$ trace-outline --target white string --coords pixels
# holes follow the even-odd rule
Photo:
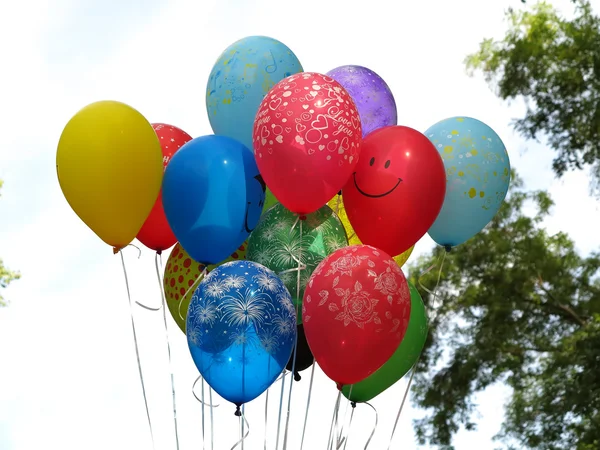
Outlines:
[[[366,401],[365,403],[367,406],[371,407],[375,414],[375,421],[374,426],[368,440],[367,441],[364,450],[368,450],[367,449],[374,435],[378,425],[378,413],[375,407]]]
[[[173,412],[173,414],[175,432],[176,446],[177,450],[179,450],[179,442],[177,418],[176,397],[173,366],[172,363],[170,342],[168,330],[166,311],[166,301],[160,275],[159,260],[159,254],[155,253],[155,267],[161,295],[161,301],[163,312],[163,319],[166,338],[168,356],[168,360],[171,382]]]
[[[307,424],[309,409],[311,401],[313,383],[315,370],[316,362],[313,362],[311,372],[309,388],[305,413],[305,417],[304,422],[302,436],[300,450],[304,449],[303,448],[304,441]]]
[[[136,329],[133,312],[133,305],[131,297],[129,282],[122,250],[118,250],[120,255],[124,274],[126,287],[130,310],[130,315],[135,349],[138,368],[147,417],[153,449],[155,449],[155,444],[151,419],[150,417],[148,403],[140,357]]]
[[[241,410],[240,423],[241,437],[235,444],[231,449],[232,450],[241,445],[242,450],[243,450],[244,441],[248,436],[250,432],[250,427],[244,413],[244,406],[243,404]],[[245,423],[247,430],[245,434],[243,434],[244,426]]]
[[[296,337],[294,342],[292,366],[291,370],[292,376],[290,376],[290,382],[285,430],[284,435],[283,450],[287,450],[287,443],[289,426],[291,405],[293,385],[294,385],[294,377],[297,355],[298,337],[296,332]],[[303,220],[299,220],[299,236],[300,242],[297,259],[297,276],[296,299],[296,317],[299,314],[301,274],[302,266],[302,244]],[[293,226],[292,228],[291,233],[293,230]]]
[[[182,314],[181,307],[184,302],[184,300],[188,295],[191,292],[195,289],[197,285],[203,278],[207,273],[207,267],[205,266],[201,273],[198,276],[194,282],[187,290],[179,302],[178,313],[181,320],[186,321],[187,313],[186,311],[186,316],[185,318]]]

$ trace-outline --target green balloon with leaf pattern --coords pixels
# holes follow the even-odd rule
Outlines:
[[[289,291],[298,312],[298,324],[302,323],[301,312],[301,305],[305,287],[315,268],[324,258],[338,249],[348,245],[347,237],[343,225],[337,216],[329,206],[324,206],[315,212],[302,217],[299,221],[298,216],[278,203],[262,215],[259,223],[249,238],[246,259],[263,265],[275,272],[282,280]],[[302,269],[298,270],[300,260]]]

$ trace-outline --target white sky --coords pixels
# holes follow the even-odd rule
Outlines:
[[[511,131],[508,121],[522,112],[499,101],[481,80],[466,77],[462,60],[484,36],[502,36],[504,8],[521,6],[520,0],[423,0],[410,2],[307,0],[283,3],[252,0],[129,0],[36,0],[28,2],[4,2],[0,16],[1,67],[0,76],[0,177],[6,181],[0,201],[0,255],[9,267],[20,269],[24,277],[3,293],[13,304],[0,312],[0,450],[151,449],[139,382],[120,260],[72,212],[61,193],[55,174],[55,148],[64,125],[78,109],[96,100],[115,99],[132,105],[153,122],[171,123],[196,136],[211,133],[205,110],[204,89],[212,64],[223,49],[241,37],[260,33],[280,39],[296,53],[306,70],[324,72],[343,64],[361,64],[379,73],[389,83],[398,104],[400,123],[423,131],[438,120],[455,115],[470,115],[490,124],[505,141],[512,161],[530,188],[549,188],[557,203],[548,225],[550,231],[567,231],[584,253],[600,246],[598,202],[588,197],[588,181],[581,173],[569,175],[557,183],[549,167],[553,154],[542,146],[525,142]],[[157,449],[175,449],[170,398],[170,386],[162,314],[135,309]],[[201,408],[189,391],[197,375],[183,335],[169,318],[177,393],[181,450],[201,448]],[[490,389],[480,397],[479,431],[458,433],[455,441],[456,450],[496,448],[490,439],[500,428],[505,391],[501,386]],[[336,393],[333,383],[317,370],[305,449],[325,449]],[[132,248],[125,250],[134,298],[155,305],[160,299],[151,250],[144,249],[141,260]],[[385,449],[404,388],[402,381],[375,400],[381,422],[370,449]],[[233,407],[222,402],[215,410],[215,449],[228,449],[236,442],[238,430]],[[289,450],[298,449],[310,374],[305,371],[303,381],[294,385]],[[264,396],[251,403],[246,410],[251,429],[245,448],[263,448]],[[348,449],[363,449],[374,418],[365,407],[356,410]],[[416,449],[410,421],[419,414],[409,407],[403,414],[392,448]],[[271,390],[269,416],[269,449],[274,449],[280,383]],[[432,247],[427,237],[418,244],[416,255]]]

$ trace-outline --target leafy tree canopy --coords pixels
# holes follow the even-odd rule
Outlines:
[[[440,303],[415,379],[415,402],[427,412],[426,418],[416,421],[417,435],[421,444],[429,443],[443,449],[452,449],[452,437],[461,426],[474,429],[473,414],[477,410],[473,395],[498,382],[507,383],[512,389],[512,395],[506,407],[505,421],[498,439],[508,449],[563,450],[590,450],[600,448],[600,284],[597,275],[600,265],[600,253],[584,257],[579,255],[572,240],[564,233],[549,235],[542,224],[553,204],[548,194],[542,191],[526,192],[522,181],[514,174],[511,190],[500,212],[482,232],[464,244],[455,248],[445,257],[436,301]],[[429,256],[421,258],[409,271],[413,282],[431,288],[436,284],[438,273],[434,270],[419,278],[428,266],[439,262],[444,250],[437,248]],[[434,297],[423,290],[424,301],[430,305]]]
[[[574,19],[566,19],[548,3],[540,2],[522,11],[508,10],[507,17],[509,27],[502,40],[484,39],[477,52],[467,57],[466,62],[469,73],[482,73],[499,97],[505,100],[524,99],[527,106],[525,116],[514,121],[515,129],[527,138],[540,140],[544,139],[556,153],[552,168],[560,176],[570,169],[591,168],[594,176],[593,186],[600,194],[600,18],[595,14],[588,0],[573,0],[576,8]]]

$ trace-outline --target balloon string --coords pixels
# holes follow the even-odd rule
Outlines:
[[[292,395],[297,355],[298,337],[296,332],[296,337],[294,343],[292,364],[290,380],[290,384],[288,398],[287,412],[283,446],[283,450],[287,450],[287,443],[289,426]],[[303,220],[299,220],[299,245],[297,261],[298,264],[297,269],[296,303],[296,317],[298,317],[299,312],[301,284],[302,256],[302,244]]]
[[[338,393],[333,413],[332,418],[332,420],[330,428],[330,432],[328,440],[328,450],[331,450],[333,442],[334,423],[335,423],[337,412],[338,411],[341,398],[341,390],[338,390]]]
[[[173,415],[175,432],[176,446],[177,450],[179,450],[179,442],[177,418],[176,397],[173,366],[172,363],[170,342],[168,330],[166,311],[166,301],[160,275],[159,258],[159,254],[155,253],[155,266],[158,284],[161,295],[161,301],[163,312],[163,318],[166,340],[167,346],[168,360],[171,382],[173,412]]]
[[[211,437],[211,450],[215,449],[214,448],[214,413],[213,415],[214,408],[212,407],[210,409],[210,417]],[[212,406],[212,401],[212,388],[209,384],[209,401]]]
[[[350,387],[344,415],[344,419],[342,423],[342,427],[339,434],[337,441],[337,450],[338,448],[339,450],[346,440],[346,437],[343,437],[344,427],[345,429],[348,413],[348,409],[351,402],[350,399],[352,395],[353,384]]]
[[[244,441],[248,436],[250,432],[250,427],[248,422],[245,416],[244,410],[244,406],[243,404],[241,409],[240,424],[240,438],[231,449],[232,450],[233,450],[240,445],[242,450],[243,450],[244,446]],[[247,430],[244,435],[244,424],[247,429]]]
[[[304,449],[303,448],[304,441],[307,424],[309,409],[311,401],[312,392],[314,376],[315,370],[316,362],[313,362],[310,379],[309,388],[307,399],[307,403],[306,405],[304,422],[302,434],[300,450]]]
[[[264,432],[264,450],[267,450],[267,442],[268,422],[268,416],[269,396],[269,389],[270,391],[269,387],[266,392],[265,407],[265,411]]]
[[[202,399],[198,397],[195,391],[196,384],[201,380],[204,383],[203,377],[202,376],[198,376],[198,377],[195,381],[192,388],[192,392],[197,401],[203,405],[204,405],[211,408],[215,408],[221,406],[218,404],[214,405],[213,406],[211,401],[211,403],[207,403]],[[204,389],[204,385],[203,383],[202,386],[202,392]],[[201,394],[202,396],[203,398],[203,394]]]
[[[241,450],[244,450],[244,441],[247,437],[248,436],[250,431],[249,429],[249,425],[245,417],[245,405],[242,405],[242,410],[241,408],[242,413],[241,420],[242,418],[241,431],[242,440],[241,445]],[[245,424],[248,424],[248,432],[245,436],[244,434],[244,428]]]
[[[437,316],[439,307],[436,305],[437,293],[439,287],[447,253],[450,253],[447,248],[438,259],[439,264],[439,268],[435,287],[433,291],[430,290],[423,285],[421,281],[424,276],[432,270],[433,270],[438,263],[437,262],[425,270],[419,277],[418,282],[421,287],[433,297],[432,306],[430,309],[429,322],[433,321]],[[423,349],[422,348],[416,361],[411,370],[411,374],[401,403],[399,409],[391,435],[388,447],[388,450],[390,449],[401,414],[413,380],[416,372],[419,361],[420,361]]]
[[[281,423],[283,406],[283,402],[285,385],[285,380],[286,372],[284,371],[282,378],[282,383],[280,395],[279,411],[278,418],[277,432],[276,439],[276,450],[279,448],[279,442]]]
[[[160,304],[158,307],[154,307],[148,306],[136,300],[135,303],[139,306],[147,310],[152,311],[158,311],[160,310],[162,306]],[[132,247],[138,250],[138,258],[139,260],[142,254],[142,253],[141,249],[137,246],[133,244],[128,244],[127,247],[131,246]],[[162,286],[161,284],[161,288],[162,290]]]
[[[375,421],[374,426],[368,440],[367,441],[364,450],[368,450],[367,449],[376,431],[378,424],[378,413],[375,407],[366,401],[365,404],[372,408],[375,414]]]
[[[202,401],[202,405],[201,409],[202,413],[202,436],[203,450],[205,450],[206,443],[205,422],[205,404],[204,399],[205,401],[204,388],[204,380],[202,377],[201,391]],[[199,376],[196,381],[201,378]],[[192,392],[194,392],[193,388],[192,387]],[[212,404],[211,407],[212,409]]]
[[[205,266],[203,270],[198,276],[192,285],[190,286],[181,299],[179,303],[178,309],[178,313],[181,320],[185,321],[186,317],[183,317],[181,309],[182,303],[183,305],[184,300],[193,289],[194,291],[197,285],[207,273],[207,267]],[[187,316],[187,312],[186,315]]]
[[[348,426],[348,433],[345,440],[344,445],[344,450],[346,449],[348,443],[349,437],[351,430],[351,425],[352,425],[355,408],[355,404],[353,404],[352,411],[351,410],[350,420]]]
[[[397,414],[393,429],[391,434],[390,441],[388,446],[388,450],[390,449],[401,414],[412,383],[418,362],[420,359],[420,355],[418,359],[411,371],[411,375],[408,382],[399,410]]]
[[[140,357],[135,322],[133,312],[133,306],[129,284],[129,282],[122,250],[118,250],[120,254],[126,287],[130,310],[130,315],[135,349],[138,368],[146,412],[150,432],[153,450],[155,448],[155,444],[151,419],[150,417],[148,403]]]
[[[431,304],[431,311],[438,309],[436,307],[437,291],[440,283],[444,265],[446,257],[448,251],[444,251],[438,258],[438,260],[424,271],[420,275],[418,279],[418,283],[420,287],[433,297]],[[422,279],[431,271],[439,264],[439,268],[435,287],[433,291],[429,289],[422,284]]]

